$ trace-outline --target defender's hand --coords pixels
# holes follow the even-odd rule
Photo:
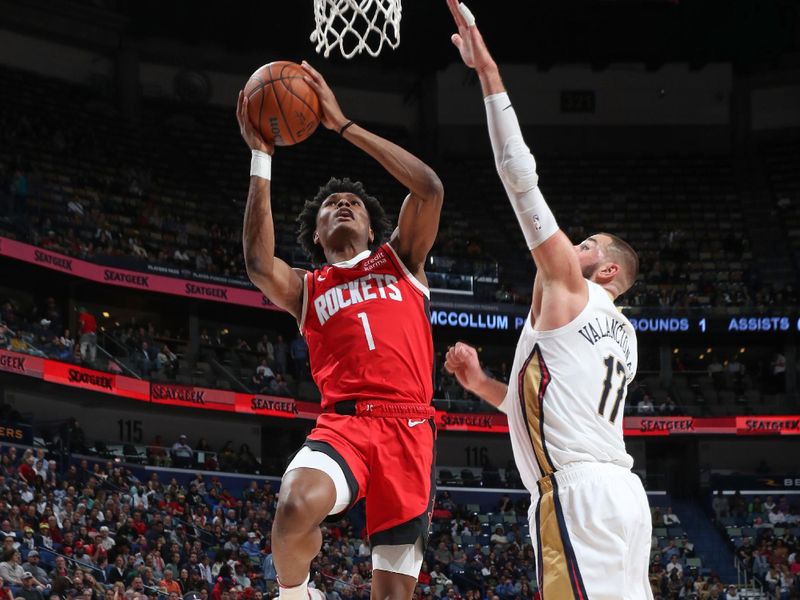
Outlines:
[[[481,368],[477,353],[474,347],[458,341],[456,344],[448,349],[445,362],[445,368],[449,373],[453,374],[461,385],[467,390],[472,391],[476,389],[480,383],[485,379],[486,375]]]
[[[322,75],[317,71],[307,62],[304,61],[300,64],[306,73],[304,80],[313,88],[317,95],[320,102],[321,112],[321,123],[328,129],[338,132],[349,120],[344,116],[333,92],[326,82]]]
[[[459,8],[459,0],[447,0],[447,3],[458,29],[458,33],[451,36],[451,41],[459,50],[462,60],[466,66],[474,69],[479,72],[490,69],[497,69],[496,65],[488,50],[478,29],[474,23],[470,25],[467,21]]]
[[[248,99],[242,90],[240,90],[237,103],[236,115],[242,137],[251,150],[258,150],[272,155],[274,152],[274,144],[265,140],[261,134],[251,122],[249,118],[248,109]]]

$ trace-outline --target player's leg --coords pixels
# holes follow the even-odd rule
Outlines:
[[[273,560],[281,586],[288,588],[300,585],[307,579],[310,564],[321,548],[322,540],[320,524],[333,508],[336,500],[336,491],[334,483],[330,476],[322,471],[310,468],[295,468],[285,474],[282,480],[276,512],[272,530],[273,550]]]
[[[407,600],[412,597],[423,560],[423,546],[421,538],[414,544],[390,545],[375,546],[372,551],[373,569],[373,575],[370,600]]]
[[[626,511],[629,503],[625,497],[626,490],[619,491],[619,481],[609,469],[625,472],[620,467],[593,465],[559,472],[553,477],[540,480],[540,496],[534,516],[537,532],[538,574],[543,597],[564,600],[576,600],[587,598],[594,600],[621,600],[625,597],[625,561],[627,550],[626,539],[629,529]]]
[[[273,558],[280,586],[280,597],[285,600],[308,600],[307,584],[310,564],[321,548],[322,540],[320,525],[327,516],[345,511],[357,497],[358,486],[349,465],[357,461],[351,455],[349,463],[342,455],[348,453],[343,450],[339,451],[329,443],[307,440],[306,444],[292,460],[282,480],[272,531]]]
[[[373,419],[370,485],[366,495],[367,525],[372,546],[373,579],[371,600],[409,600],[412,596],[423,559],[435,493],[435,480],[433,476],[435,429],[432,422],[424,423],[403,418]]]

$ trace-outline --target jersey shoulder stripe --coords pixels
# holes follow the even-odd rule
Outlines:
[[[405,279],[409,281],[415,289],[423,295],[427,299],[431,298],[429,289],[416,278],[409,270],[389,242],[386,242],[383,246],[386,250],[386,252],[392,262]]]
[[[546,391],[551,379],[551,374],[545,362],[538,344],[536,344],[520,370],[518,377],[518,394],[523,416],[536,461],[542,477],[552,474],[556,470],[547,450],[544,429],[544,400]]]

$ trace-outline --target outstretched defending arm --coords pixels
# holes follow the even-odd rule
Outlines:
[[[455,376],[461,386],[493,406],[499,408],[507,393],[507,385],[488,376],[481,368],[475,348],[464,343],[459,342],[450,347],[446,355],[445,366],[446,370]]]
[[[253,126],[248,117],[246,96],[240,91],[237,106],[237,117],[241,135],[252,151],[251,175],[243,226],[243,247],[246,269],[249,278],[264,294],[274,304],[286,310],[299,320],[302,312],[303,280],[304,271],[292,268],[274,255],[275,245],[274,225],[272,216],[270,192],[271,188],[271,156],[275,148],[266,142]]]
[[[378,161],[388,173],[410,191],[399,212],[398,226],[390,240],[393,248],[413,274],[424,281],[424,264],[427,255],[433,245],[438,230],[440,214],[444,196],[442,184],[435,172],[421,160],[399,146],[355,124],[344,116],[332,91],[320,73],[304,61],[302,65],[307,74],[306,81],[316,90],[322,109],[322,122],[325,127],[338,132],[350,142]]]
[[[486,108],[488,127],[498,173],[517,217],[528,247],[532,253],[543,288],[557,288],[560,302],[570,308],[561,315],[550,315],[567,322],[577,314],[575,307],[585,303],[586,289],[576,254],[568,238],[560,229],[538,186],[538,177],[535,160],[524,141],[519,123],[495,63],[488,50],[469,10],[455,0],[446,0],[460,33],[452,35],[453,44],[457,47],[466,66],[475,69],[481,83]],[[573,304],[571,297],[577,296]]]

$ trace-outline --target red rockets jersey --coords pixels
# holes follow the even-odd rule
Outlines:
[[[304,301],[300,327],[308,346],[312,376],[322,394],[322,409],[328,408],[343,400],[379,400],[429,405],[432,399],[433,348],[429,311],[429,291],[406,268],[387,242],[372,253],[365,251],[349,261],[326,266],[305,275]]]

